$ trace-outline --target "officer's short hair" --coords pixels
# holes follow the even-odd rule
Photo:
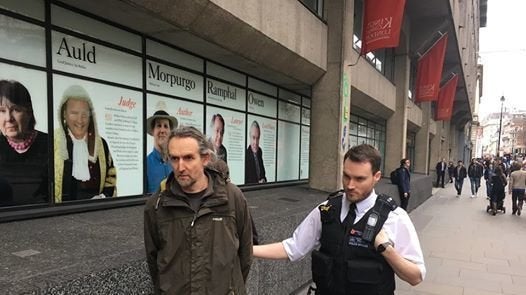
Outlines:
[[[347,159],[353,162],[365,163],[366,162],[371,163],[372,173],[375,174],[380,170],[381,160],[381,156],[378,150],[374,147],[368,144],[362,144],[353,147],[347,151],[344,157],[344,163]]]

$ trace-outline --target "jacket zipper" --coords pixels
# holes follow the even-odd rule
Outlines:
[[[197,212],[194,212],[194,214],[193,219],[191,223],[191,227],[193,227],[198,214],[198,210]]]

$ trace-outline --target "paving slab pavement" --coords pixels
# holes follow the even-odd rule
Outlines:
[[[150,283],[143,260],[144,254],[142,243],[142,206],[123,208],[0,224],[2,239],[0,246],[0,294],[149,294]],[[452,184],[448,184],[445,189],[433,189],[433,196],[410,213],[419,235],[426,261],[427,275],[424,282],[413,288],[398,279],[396,294],[442,294],[482,295],[489,294],[526,294],[526,233],[526,214],[520,217],[511,215],[511,199],[508,195],[505,201],[507,212],[492,216],[486,213],[485,183],[481,185],[480,197],[470,199],[469,180],[465,181],[462,197],[458,198]],[[292,214],[299,207],[311,207],[325,197],[325,193],[290,187],[249,192],[251,204],[261,209],[267,206]],[[284,195],[303,200],[298,203],[280,201]],[[255,213],[256,222],[262,217]],[[303,291],[295,294],[307,294]]]
[[[500,213],[494,217],[486,212],[488,203],[484,181],[482,181],[478,197],[471,198],[469,178],[465,180],[461,197],[457,198],[453,184],[449,184],[443,189],[433,189],[433,196],[420,206],[414,210],[410,214],[417,230],[424,253],[427,271],[426,280],[414,288],[397,278],[397,294],[403,295],[414,294],[481,295],[510,294],[525,295],[526,289],[526,216],[511,215],[511,198],[508,194],[505,200],[506,214]]]

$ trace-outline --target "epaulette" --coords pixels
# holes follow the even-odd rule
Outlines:
[[[329,200],[336,197],[342,196],[344,192],[343,188],[342,190],[340,190],[333,192],[328,195],[327,200]]]
[[[395,200],[391,197],[387,195],[383,194],[379,194],[377,198],[377,202],[380,202],[382,206],[388,207],[390,211],[394,211],[398,206],[398,205]]]

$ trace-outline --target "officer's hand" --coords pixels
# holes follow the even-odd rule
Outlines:
[[[389,241],[390,240],[389,237],[386,232],[382,229],[381,229],[379,233],[377,235],[375,239],[374,244],[375,249],[381,244]]]

